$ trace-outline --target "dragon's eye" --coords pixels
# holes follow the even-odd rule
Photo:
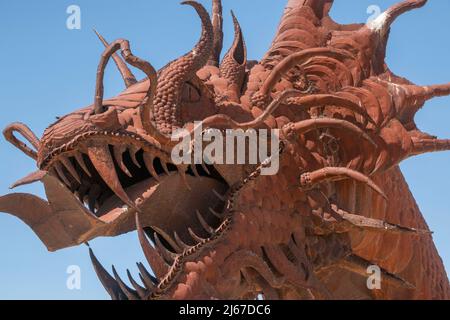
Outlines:
[[[201,97],[200,91],[193,85],[190,83],[186,83],[184,86],[182,95],[182,99],[184,102],[191,103],[195,103],[200,101]]]

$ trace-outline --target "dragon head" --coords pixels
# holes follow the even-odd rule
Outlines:
[[[450,85],[421,87],[391,73],[383,62],[390,25],[402,13],[423,5],[426,1],[405,1],[391,8],[371,24],[346,26],[335,23],[328,15],[332,0],[291,1],[271,49],[260,63],[247,61],[245,44],[240,26],[234,15],[235,39],[231,48],[219,64],[222,45],[222,9],[220,1],[214,0],[212,21],[204,7],[193,1],[183,2],[196,10],[202,22],[202,35],[194,49],[157,72],[150,63],[133,55],[128,40],[119,39],[110,44],[98,34],[106,48],[98,65],[94,104],[65,116],[46,129],[40,140],[22,123],[11,124],[4,132],[6,138],[37,162],[38,170],[15,183],[13,187],[40,181],[44,184],[48,201],[26,194],[13,194],[0,198],[0,209],[24,220],[38,235],[50,251],[81,244],[100,236],[114,236],[136,230],[153,275],[140,263],[140,285],[129,275],[133,290],[121,280],[114,268],[114,278],[102,267],[91,250],[91,257],[97,274],[110,295],[116,299],[183,298],[251,298],[262,292],[266,298],[329,297],[329,293],[314,275],[314,270],[325,263],[311,258],[318,255],[336,255],[333,261],[348,255],[348,232],[354,227],[413,232],[418,230],[347,214],[338,206],[339,183],[352,178],[387,199],[386,195],[371,177],[390,169],[407,157],[430,151],[448,150],[450,143],[420,132],[414,122],[414,114],[429,98],[450,93]],[[173,160],[180,141],[189,140],[188,156],[192,160],[192,143],[208,135],[207,130],[195,135],[200,123],[202,128],[225,133],[231,130],[277,130],[281,142],[275,153],[252,164],[228,164],[212,163],[203,159],[186,163]],[[115,61],[127,87],[119,96],[108,100],[103,99],[103,79],[105,67],[111,58]],[[340,249],[322,249],[316,255],[311,240],[332,234]],[[274,176],[262,176],[262,171],[275,157],[280,159],[279,171]],[[143,70],[147,77],[138,83],[127,65]],[[18,132],[29,141],[30,147],[16,138]],[[202,139],[199,150],[206,151],[208,147]],[[266,135],[257,131],[256,138]]]

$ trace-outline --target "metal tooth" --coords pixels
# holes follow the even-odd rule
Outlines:
[[[200,176],[197,170],[196,165],[191,165],[190,167],[195,177],[200,177]]]
[[[147,291],[136,282],[132,276],[130,271],[127,268],[127,275],[131,284],[135,289],[141,299],[145,299],[147,295]]]
[[[211,174],[207,166],[203,161],[201,164],[201,165],[204,171],[209,175],[211,175]]]
[[[114,157],[116,160],[118,164],[121,169],[127,176],[132,177],[132,176],[128,169],[123,161],[123,154],[126,150],[128,148],[124,145],[114,145],[113,147]]]
[[[117,173],[114,167],[114,163],[108,146],[98,144],[88,148],[88,155],[93,165],[97,171],[100,176],[112,191],[127,205],[132,208],[137,209],[133,201],[129,197],[123,188],[117,175]]]
[[[81,184],[81,180],[79,175],[71,162],[68,158],[64,157],[60,157],[60,161],[67,170],[78,183]]]
[[[201,243],[205,241],[207,240],[205,239],[204,239],[195,234],[195,232],[190,228],[188,228],[188,231],[191,236],[197,243]]]
[[[175,254],[171,252],[164,246],[159,238],[158,234],[155,231],[154,233],[155,243],[158,250],[162,255],[165,260],[170,264],[172,264],[173,263],[175,258],[176,258],[176,254]]]
[[[145,284],[145,280],[144,277],[140,274],[142,273],[138,273],[138,275],[141,281],[144,285],[145,289],[150,291],[149,286],[148,288],[146,282]],[[153,291],[153,290],[151,291],[152,293]]]
[[[198,210],[196,210],[196,214],[198,219],[202,226],[207,232],[211,234],[211,235],[215,233],[214,227],[213,229],[207,222],[206,222],[201,214]]]
[[[147,290],[151,291],[152,292],[154,291],[158,282],[159,281],[155,278],[150,275],[152,274],[150,274],[142,263],[137,263],[137,266],[140,272],[140,274],[139,275],[141,279]]]
[[[178,236],[177,232],[174,232],[174,236],[175,240],[179,247],[183,248],[184,250],[188,250],[192,247],[183,242],[179,236]]]
[[[100,281],[105,289],[113,300],[122,300],[126,298],[124,294],[116,280],[107,272],[98,260],[94,254],[91,248],[89,248],[89,253],[91,261],[94,267],[94,269]]]
[[[212,208],[208,208],[211,213],[216,217],[221,220],[221,218],[222,220],[224,215],[217,212],[213,209]]]
[[[69,180],[65,174],[64,173],[63,168],[61,163],[57,161],[57,162],[54,163],[54,168],[55,168],[58,175],[61,179],[66,185],[67,187],[71,188],[71,184]]]
[[[143,250],[145,256],[152,269],[158,278],[161,278],[165,276],[169,270],[169,267],[164,260],[160,255],[156,249],[152,247],[150,243],[145,234],[139,219],[139,213],[136,213],[136,227],[138,234],[139,241]]]
[[[140,300],[136,291],[128,287],[122,280],[118,274],[114,266],[112,266],[114,277],[118,284],[121,289],[130,301],[131,300]]]
[[[82,154],[78,152],[76,152],[74,156],[78,164],[84,171],[89,177],[93,177],[92,176],[90,172],[87,167]]]
[[[175,252],[180,254],[183,250],[179,247],[174,239],[163,230],[155,226],[152,226],[152,229],[156,231],[175,251]]]
[[[128,148],[131,159],[134,164],[139,168],[141,168],[141,166],[136,157],[136,155],[141,149],[139,147],[132,145],[131,144]]]
[[[227,200],[226,197],[220,194],[214,189],[212,191],[221,201],[225,202]]]
[[[152,155],[146,152],[144,152],[143,158],[145,165],[147,169],[155,180],[159,182],[160,181],[160,177],[159,176],[155,170],[153,165],[154,163],[154,159]]]
[[[167,166],[167,164],[164,160],[160,159],[160,162],[163,169],[166,174],[166,175],[170,175],[170,172]]]
[[[179,173],[181,177],[183,182],[189,191],[191,191],[192,190],[187,180],[186,172],[186,168],[182,166],[177,166],[178,172]]]

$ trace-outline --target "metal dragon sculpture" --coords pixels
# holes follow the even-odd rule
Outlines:
[[[129,285],[122,280],[114,268],[112,275],[103,268],[90,248],[91,259],[101,282],[113,299],[253,299],[261,294],[266,299],[450,299],[449,282],[427,226],[398,167],[401,160],[424,153],[450,150],[450,142],[419,131],[414,121],[415,113],[431,98],[450,94],[450,85],[418,86],[392,73],[384,61],[391,24],[402,14],[426,4],[427,0],[407,0],[393,6],[369,24],[340,25],[328,16],[334,0],[290,0],[270,49],[260,62],[248,61],[242,30],[233,14],[236,40],[220,62],[222,46],[222,6],[220,0],[213,0],[213,19],[202,5],[193,1],[183,2],[196,10],[202,22],[201,38],[193,50],[157,71],[146,61],[134,55],[127,40],[117,40],[109,44],[99,35],[106,48],[99,64],[93,105],[69,114],[48,127],[40,140],[23,124],[15,123],[3,130],[6,139],[37,162],[38,170],[15,183],[13,188],[39,181],[44,184],[48,202],[30,194],[13,193],[0,198],[0,210],[18,217],[31,227],[50,251],[78,245],[100,236],[115,236],[135,230],[151,269],[139,264],[139,282],[128,271]],[[225,129],[280,129],[279,171],[277,175],[263,176],[260,171],[271,159],[255,165],[175,165],[170,157],[174,144],[170,134],[181,127],[192,133],[195,121],[202,121],[203,128]],[[112,57],[128,88],[115,98],[104,100],[103,95],[103,78],[105,67]],[[382,273],[382,289],[369,291],[366,284],[368,265],[378,265]],[[141,69],[148,77],[138,82],[127,65]],[[16,139],[20,133],[29,143]]]

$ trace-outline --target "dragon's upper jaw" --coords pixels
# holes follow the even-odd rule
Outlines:
[[[89,140],[79,142],[74,148],[55,155],[40,172],[39,179],[44,185],[47,197],[46,210],[33,213],[33,220],[28,210],[23,210],[23,205],[18,203],[16,208],[10,208],[6,211],[20,218],[32,228],[51,251],[81,244],[99,236],[115,236],[135,230],[135,213],[139,212],[143,227],[151,227],[171,235],[175,233],[187,243],[193,243],[189,233],[189,228],[201,236],[206,233],[197,217],[197,211],[201,213],[209,223],[215,226],[221,223],[210,211],[221,212],[225,203],[215,194],[225,194],[229,185],[214,166],[206,165],[175,166],[165,152],[149,145],[141,139],[130,140],[127,136],[128,147],[123,148],[124,140],[118,140],[116,134],[112,140],[107,136],[91,136]],[[30,200],[30,207],[36,198],[25,200],[21,198],[22,202]],[[0,197],[0,209],[3,201]]]

